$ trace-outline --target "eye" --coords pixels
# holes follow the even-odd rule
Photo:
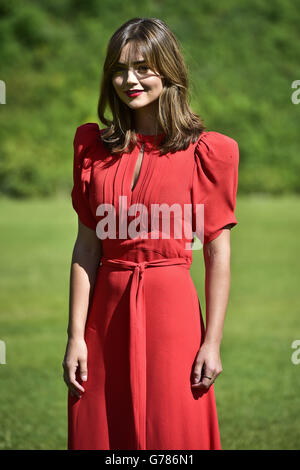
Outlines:
[[[112,72],[113,75],[121,73],[123,73],[125,69],[126,71],[126,67],[124,67],[116,65],[113,69]],[[150,70],[148,66],[146,65],[140,65],[135,69],[140,73],[144,74],[146,73]]]
[[[122,67],[116,66],[117,67],[113,68],[112,72],[115,73],[122,71],[124,69]]]
[[[140,65],[138,69],[140,69],[138,70],[143,69],[144,71],[148,71],[149,70],[148,66],[144,65],[141,65],[141,67]]]

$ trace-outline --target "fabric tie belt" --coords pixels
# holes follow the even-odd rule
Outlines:
[[[146,321],[144,301],[144,275],[145,269],[154,267],[179,266],[185,267],[189,269],[191,265],[191,260],[184,258],[168,258],[142,262],[138,263],[126,260],[102,257],[100,265],[111,266],[117,269],[132,270],[129,305],[130,317],[130,323],[129,327],[130,335],[129,339],[130,383],[132,398],[134,426],[136,445],[137,450],[146,450]]]

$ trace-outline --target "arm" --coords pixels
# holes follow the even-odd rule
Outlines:
[[[76,370],[79,364],[82,381],[87,379],[87,350],[84,338],[85,327],[89,305],[92,298],[97,271],[102,253],[102,247],[101,240],[96,236],[96,232],[82,224],[78,217],[78,235],[74,247],[72,257],[70,277],[69,323],[67,331],[68,335],[68,340],[64,359],[62,364],[64,369],[64,380],[69,389],[71,394],[80,397],[80,393],[85,391],[76,379]]]
[[[93,293],[96,275],[99,264],[102,254],[102,249],[101,240],[96,236],[96,232],[92,230],[80,222],[78,217],[78,235],[74,246],[71,265],[70,280],[69,320],[68,330],[67,331],[69,338],[83,338],[88,309]]]
[[[230,230],[224,229],[218,237],[210,242],[204,245],[203,250],[205,265],[205,286],[206,308],[206,329],[204,341],[198,352],[193,373],[194,384],[192,386],[197,388],[208,389],[215,379],[222,371],[222,366],[220,356],[220,348],[223,332],[223,328],[229,296],[230,284]],[[203,378],[203,374],[213,379]]]
[[[205,244],[203,250],[205,265],[205,287],[206,309],[206,325],[205,344],[214,344],[220,348],[222,338],[224,321],[229,297],[230,283],[230,230],[223,230],[220,236],[206,245]]]

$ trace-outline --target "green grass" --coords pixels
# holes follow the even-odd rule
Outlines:
[[[299,320],[300,302],[298,292],[299,280],[298,257],[298,235],[300,228],[300,198],[287,196],[282,198],[253,196],[238,198],[236,215],[239,223],[231,232],[232,248],[231,293],[225,322],[221,353],[223,372],[216,380],[215,389],[223,449],[298,449],[300,440],[300,404],[299,400],[300,368],[291,362],[293,340],[300,339]],[[67,449],[67,390],[62,378],[61,364],[65,350],[68,309],[69,272],[72,250],[77,228],[76,215],[68,198],[38,199],[24,202],[0,199],[1,221],[1,246],[0,287],[1,297],[0,338],[6,342],[6,365],[0,365],[1,389],[0,414],[1,418],[0,437],[0,449]],[[199,292],[200,302],[204,306],[202,251],[194,251],[192,275]]]

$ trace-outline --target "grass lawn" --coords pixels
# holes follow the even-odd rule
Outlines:
[[[216,381],[215,390],[223,449],[298,449],[300,441],[300,366],[292,363],[292,342],[300,337],[300,310],[298,252],[298,233],[300,229],[300,198],[292,196],[280,197],[252,196],[238,198],[236,215],[239,223],[231,232],[232,247],[231,292],[225,323],[221,352],[223,371]],[[22,201],[0,200],[1,218],[0,315],[0,339],[6,343],[6,364],[0,365],[1,388],[0,414],[1,418],[0,437],[0,449],[67,449],[67,389],[63,381],[61,364],[66,346],[67,333],[70,261],[77,228],[77,217],[68,198]],[[194,251],[192,274],[204,313],[204,276],[202,251]]]

